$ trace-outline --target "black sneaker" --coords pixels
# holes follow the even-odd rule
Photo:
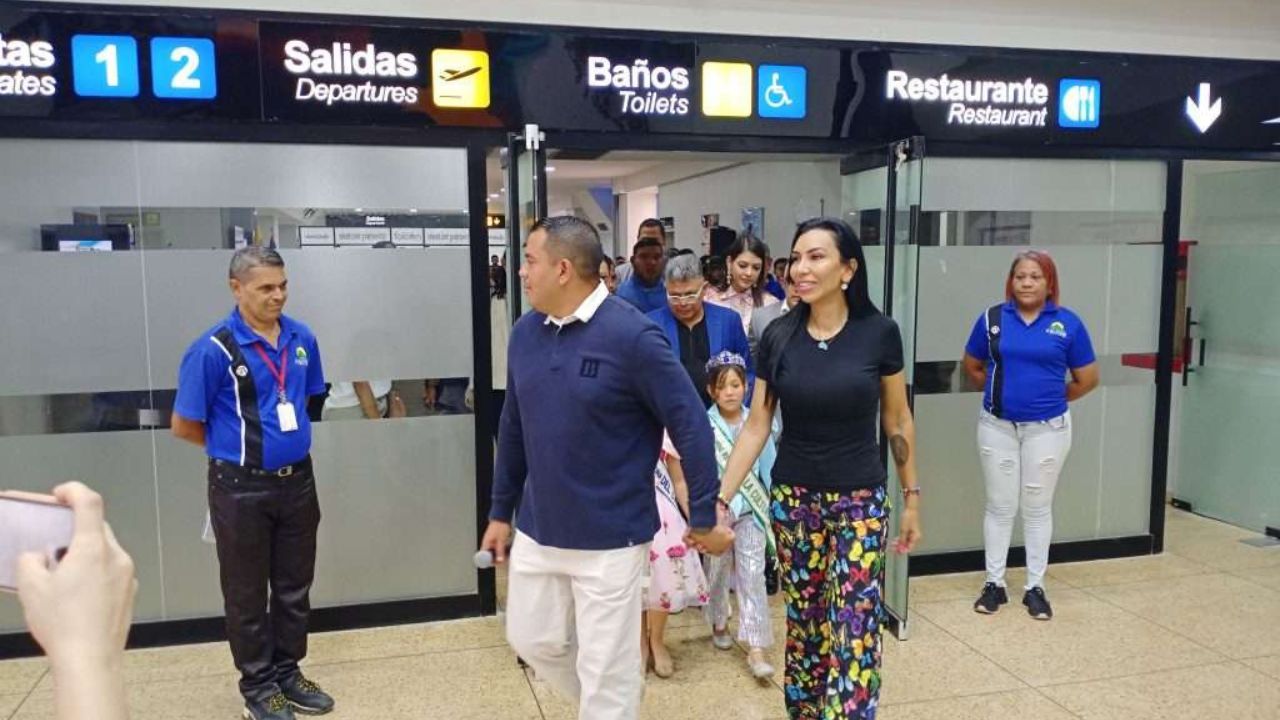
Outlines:
[[[1038,586],[1029,590],[1024,594],[1023,603],[1027,608],[1030,616],[1035,619],[1040,620],[1050,620],[1053,615],[1052,609],[1043,589]]]
[[[295,720],[295,715],[287,698],[281,693],[277,693],[261,700],[253,701],[247,701],[242,714],[243,720]]]
[[[304,714],[315,715],[325,714],[333,710],[335,703],[332,697],[323,691],[320,686],[304,677],[300,672],[292,678],[280,683],[282,694],[297,711]]]
[[[997,612],[1000,606],[1009,602],[1006,588],[991,582],[987,582],[984,586],[980,596],[973,606],[975,611],[982,614],[993,614]]]

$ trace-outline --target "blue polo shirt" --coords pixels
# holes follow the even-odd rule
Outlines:
[[[665,284],[660,278],[654,286],[646,286],[634,272],[616,289],[616,296],[627,301],[643,313],[647,313],[667,307],[668,302]]]
[[[1038,317],[1030,324],[1023,321],[1012,300],[1003,305],[999,349],[1003,364],[1003,419],[1018,422],[1042,421],[1067,413],[1066,380],[1068,371],[1094,363],[1096,359],[1087,329],[1079,317],[1069,309],[1048,302]],[[991,395],[995,369],[989,350],[985,310],[977,319],[965,349],[967,354],[987,364],[987,383],[984,392],[984,407],[990,410],[992,406]]]
[[[322,394],[326,388],[317,340],[306,325],[282,315],[278,350],[247,326],[237,309],[200,336],[187,350],[180,364],[175,412],[184,418],[206,424],[206,451],[210,458],[253,468],[274,470],[303,460],[309,454],[312,430],[306,412],[308,396]],[[286,362],[285,394],[294,407],[299,429],[282,433],[277,412],[278,381],[255,346],[261,347],[278,369]]]

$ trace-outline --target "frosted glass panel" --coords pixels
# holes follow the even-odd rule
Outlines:
[[[1103,401],[1102,427],[1103,444],[1100,462],[1098,496],[1103,500],[1099,506],[1097,537],[1112,537],[1137,535],[1147,532],[1150,519],[1152,456],[1150,450],[1154,435],[1155,418],[1152,410],[1155,404],[1155,384],[1150,382],[1140,385],[1119,387],[1114,385],[1101,388],[1097,391]]]
[[[1184,395],[1179,497],[1190,502],[1194,511],[1261,532],[1267,527],[1280,527],[1280,472],[1269,449],[1280,435],[1280,419],[1275,411],[1280,405],[1280,370],[1274,367],[1258,368],[1232,367],[1210,361],[1196,370]]]
[[[0,318],[0,395],[34,395],[60,393],[141,390],[147,388],[146,339],[142,257],[136,253],[23,253],[6,254],[0,265],[0,285],[4,294],[5,311]]]
[[[1194,318],[1201,323],[1201,332],[1214,359],[1241,365],[1263,362],[1257,369],[1261,371],[1271,368],[1272,362],[1280,359],[1280,323],[1275,320],[1274,311],[1280,304],[1280,283],[1275,282],[1275,268],[1280,266],[1280,243],[1270,245],[1237,245],[1199,246],[1192,248],[1189,263]],[[1277,208],[1277,222],[1280,222],[1280,208]]]
[[[868,281],[869,295],[873,302],[883,310],[883,304],[885,281],[885,248],[881,246],[865,246],[863,250],[867,265],[866,269]]]
[[[842,205],[846,212],[854,212],[871,209],[880,210],[884,208],[887,184],[887,171],[885,167],[881,167],[848,175],[843,178]]]
[[[375,250],[365,248],[311,249],[282,251],[291,288],[286,312],[309,325],[319,340],[326,373],[330,380],[369,378],[465,377],[472,371],[469,256],[467,247]],[[170,251],[147,254],[147,289],[151,307],[151,341],[153,349],[153,376],[156,387],[173,387],[182,352],[197,335],[233,309],[226,278],[231,251]]]
[[[1108,279],[1109,309],[1105,323],[1105,336],[1099,344],[1105,354],[1112,355],[1123,353],[1149,353],[1158,350],[1159,334],[1159,323],[1154,320],[1159,317],[1162,257],[1161,245],[1120,245],[1109,247]]]
[[[1280,244],[1280,208],[1277,201],[1280,184],[1280,163],[1206,162],[1192,162],[1185,165],[1183,221],[1183,236],[1200,244]]]
[[[471,415],[439,418],[417,418],[391,423],[321,423],[317,427],[315,460],[324,522],[321,527],[316,586],[312,601],[319,605],[476,593],[477,579],[473,559],[476,534],[474,424]]]
[[[145,206],[180,207],[191,206],[193,198],[207,199],[216,207],[388,208],[457,209],[466,208],[466,154],[462,149],[361,146],[188,143],[138,143],[139,203]]]
[[[1064,304],[1083,318],[1099,355],[1156,352],[1157,346],[1161,253],[1160,246],[1041,246],[1053,257],[1058,268]],[[976,319],[988,306],[1003,301],[1003,290],[1009,266],[1019,247],[920,247],[920,305],[917,362],[958,361]]]
[[[0,140],[0,168],[22,168],[24,172],[0,174],[0,252],[38,250],[41,225],[104,222],[131,224],[139,246],[147,246],[144,235],[173,235],[179,247],[218,247],[222,237],[201,232],[201,228],[239,225],[251,235],[256,230],[295,237],[297,224],[325,224],[316,209],[392,208],[461,211],[466,208],[465,150],[452,149],[362,146],[201,143],[141,143],[77,140]],[[285,208],[283,226],[257,227],[250,208]],[[244,217],[232,219],[218,214],[224,208],[244,208]]]
[[[0,468],[5,468],[0,487],[46,493],[53,487],[71,479],[88,483],[103,496],[114,533],[134,559],[139,585],[134,612],[135,621],[158,620],[162,615],[164,589],[161,584],[161,549],[157,542],[156,480],[153,468],[152,439],[149,431],[10,438],[0,438]],[[24,626],[15,601],[0,596],[0,633],[23,630]]]
[[[1055,542],[1145,534],[1148,526],[1154,394],[1153,386],[1101,388],[1072,406],[1073,445],[1058,485],[1054,504]],[[975,393],[917,396],[915,409],[918,435],[921,439],[917,458],[921,477],[928,483],[928,501],[921,505],[926,538],[921,554],[982,548],[982,524],[985,494],[976,441],[976,425],[982,399]],[[1015,545],[1021,544],[1020,520],[1015,525]]]
[[[138,193],[134,148],[132,143],[88,141],[39,141],[3,139],[0,143],[0,167],[7,171],[0,173],[0,253],[35,251],[40,248],[40,228],[42,224],[73,223],[77,208],[105,206],[137,207]],[[10,168],[21,168],[21,172],[9,172]]]
[[[1164,164],[1156,162],[1089,160],[1037,160],[930,158],[928,172],[924,179],[923,208],[927,211],[952,210],[1017,211],[1117,212],[1158,212],[1163,210],[1165,193]]]
[[[328,381],[392,378],[412,417],[400,420],[323,421],[314,425],[312,448],[323,514],[314,606],[476,593],[478,579],[471,560],[476,532],[474,415],[424,416],[424,378],[439,381],[434,411],[465,412],[473,367],[465,151],[456,149],[94,141],[0,140],[0,166],[24,171],[0,174],[0,280],[5,306],[0,332],[0,466],[9,469],[3,486],[45,491],[66,479],[82,479],[103,493],[115,532],[137,562],[140,587],[136,616],[141,621],[218,616],[223,611],[214,549],[200,540],[206,505],[206,461],[203,451],[150,428],[157,411],[167,414],[181,356],[191,342],[235,307],[226,276],[233,247],[246,244],[297,246],[300,226],[362,230],[368,215],[383,212],[406,226],[439,229],[442,244],[463,233],[453,246],[380,249],[329,246],[282,250],[290,281],[288,313],[309,325],[319,337]],[[72,245],[97,252],[61,252],[56,232],[99,232],[114,242]],[[0,610],[0,633],[21,628],[20,619],[7,603]]]
[[[912,220],[919,207],[924,161],[917,160],[904,163],[894,171],[895,197],[888,197],[889,168],[883,167],[843,176],[840,217],[853,227],[863,245],[865,264],[859,271],[866,274],[870,299],[883,311],[888,311],[898,324],[903,336],[906,378],[909,384],[914,373],[914,352],[916,288],[919,228]],[[885,601],[890,612],[905,623],[909,607],[909,556],[896,553],[887,553]],[[890,499],[896,509],[902,508],[901,482],[895,464],[890,462],[888,466],[888,489]],[[887,297],[886,270],[889,257],[893,259],[892,298]],[[892,539],[899,531],[897,510],[890,515],[887,531]],[[889,203],[892,198],[895,207],[893,235],[888,235]]]
[[[1257,174],[1249,164],[1241,164],[1240,178],[1252,180],[1270,178],[1275,184],[1253,189],[1244,197],[1220,194],[1221,186],[1236,187],[1238,183],[1219,174],[1201,180],[1193,196],[1200,228],[1219,233],[1218,241],[1192,247],[1188,263],[1189,301],[1197,325],[1192,331],[1193,342],[1204,347],[1204,364],[1193,356],[1193,370],[1183,394],[1178,497],[1190,502],[1195,511],[1258,531],[1280,526],[1280,472],[1267,449],[1280,434],[1280,325],[1273,316],[1280,301],[1280,289],[1275,282],[1275,268],[1280,266],[1280,244],[1259,244],[1260,234],[1241,233],[1244,242],[1227,244],[1229,228],[1249,227],[1248,223],[1225,221],[1223,203],[1256,223],[1261,219],[1255,198],[1264,189],[1272,196],[1271,224],[1280,223],[1280,174]]]
[[[921,440],[918,458],[929,495],[923,506],[927,553],[981,549],[985,490],[976,450],[976,423],[982,397],[963,382],[957,366],[974,323],[986,308],[1003,300],[1005,280],[1016,252],[1032,247],[1049,252],[1058,265],[1063,304],[1083,318],[1093,340],[1103,386],[1072,406],[1073,446],[1058,486],[1054,505],[1055,543],[1145,534],[1149,525],[1155,379],[1148,367],[1157,352],[1165,169],[1162,163],[1138,162],[929,158],[923,182],[925,242],[919,249],[918,310],[916,344],[917,379],[916,420]],[[1021,527],[1016,528],[1014,544],[1021,544]]]

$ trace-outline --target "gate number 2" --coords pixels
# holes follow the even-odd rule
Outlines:
[[[159,37],[151,39],[151,52],[153,91],[158,98],[171,99],[214,99],[217,94],[215,47],[212,41],[204,38],[187,38]]]

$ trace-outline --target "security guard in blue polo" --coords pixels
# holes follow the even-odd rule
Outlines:
[[[306,412],[308,396],[322,394],[326,390],[317,340],[306,326],[282,313],[289,293],[283,259],[272,249],[249,247],[238,250],[231,259],[229,284],[238,307],[193,342],[182,359],[172,425],[175,436],[203,447],[208,455],[208,500],[217,549],[229,641],[245,702],[246,720],[293,720],[295,711],[323,714],[334,707],[333,699],[301,673],[299,665],[307,650],[307,627],[320,512],[310,456],[311,428]]]

